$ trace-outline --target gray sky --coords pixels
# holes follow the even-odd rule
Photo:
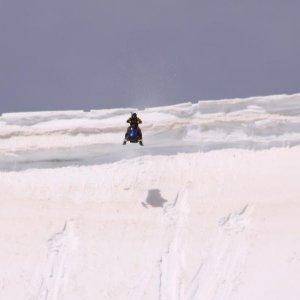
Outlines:
[[[0,0],[0,112],[15,111],[66,109],[80,109],[136,106],[140,107],[176,103],[190,100],[211,99],[283,93],[294,93],[300,91],[300,20],[299,16],[300,4],[299,0],[252,0],[244,1],[184,0],[180,1],[162,0],[26,0]]]

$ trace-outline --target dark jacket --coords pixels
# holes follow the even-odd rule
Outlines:
[[[127,121],[127,123],[129,123],[131,125],[138,125],[142,123],[141,119],[137,118],[139,117],[135,118],[130,117]]]

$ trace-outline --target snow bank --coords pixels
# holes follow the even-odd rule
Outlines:
[[[145,147],[119,145],[125,128],[118,123],[127,119],[128,111],[107,113],[91,112],[69,113],[70,119],[59,114],[31,115],[7,115],[2,117],[0,167],[1,208],[0,213],[0,299],[200,299],[299,299],[300,253],[300,191],[299,180],[300,176],[299,113],[299,95],[249,99],[179,105],[167,108],[151,108],[140,112],[144,121]]]
[[[137,156],[174,154],[182,152],[204,152],[218,149],[235,148],[260,150],[275,147],[290,147],[300,144],[300,94],[290,95],[285,95],[214,101],[201,101],[195,104],[187,103],[172,106],[149,108],[138,112],[143,120],[142,128],[147,149],[134,149],[134,155],[120,147],[126,128],[126,121],[132,109],[114,109],[86,112],[81,111],[5,114],[0,119],[0,169],[14,170],[27,168],[31,166],[38,167],[51,164],[55,161],[55,166],[78,165],[87,165],[98,163],[116,161]]]

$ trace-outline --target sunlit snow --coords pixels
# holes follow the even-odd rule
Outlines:
[[[1,192],[0,227],[0,299],[160,299],[164,300],[181,299],[300,299],[300,291],[300,94],[200,102],[137,110],[133,108],[92,111],[43,112],[4,114],[0,117],[0,188]],[[134,144],[121,145],[127,125],[126,121],[132,111],[136,111],[143,122],[144,147]]]

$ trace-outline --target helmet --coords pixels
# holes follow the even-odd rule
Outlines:
[[[137,118],[137,114],[136,113],[132,113],[132,118]]]

